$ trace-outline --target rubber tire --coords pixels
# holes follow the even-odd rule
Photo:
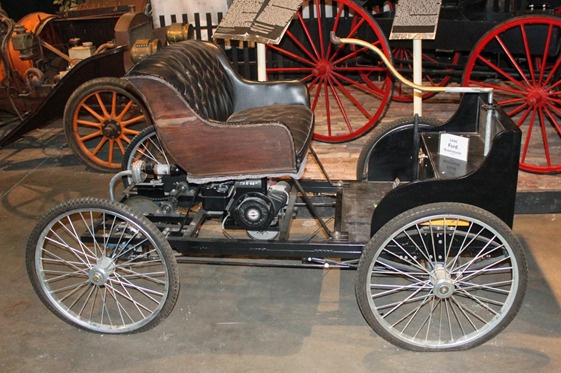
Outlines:
[[[377,334],[391,343],[402,348],[415,351],[439,351],[466,350],[482,344],[500,333],[514,318],[522,305],[527,283],[527,265],[522,246],[510,228],[501,220],[492,214],[480,208],[470,205],[449,202],[424,205],[404,212],[388,222],[376,233],[365,247],[360,260],[355,285],[356,298],[360,309],[366,321]],[[488,225],[503,239],[502,244],[506,242],[511,249],[512,266],[516,265],[516,270],[518,274],[518,287],[512,291],[516,292],[510,306],[502,315],[502,319],[494,327],[478,337],[449,346],[425,346],[409,342],[406,338],[399,338],[401,333],[392,334],[377,318],[369,302],[371,296],[368,289],[371,289],[371,267],[386,244],[392,240],[397,232],[409,224],[443,214],[455,215],[478,220]]]
[[[157,227],[139,213],[120,203],[98,198],[83,198],[65,202],[53,208],[39,220],[28,241],[26,252],[26,266],[29,278],[37,295],[49,310],[62,320],[73,326],[92,332],[118,334],[127,334],[145,331],[154,327],[163,321],[173,310],[179,294],[180,284],[176,261],[169,243]],[[163,305],[148,317],[127,327],[102,327],[106,324],[97,323],[77,317],[71,317],[61,311],[59,303],[50,298],[45,289],[43,281],[47,275],[38,268],[37,263],[44,247],[45,234],[57,223],[71,212],[100,210],[110,214],[117,214],[122,216],[128,221],[152,243],[159,255],[167,273],[167,294],[163,295],[161,301]],[[89,281],[92,288],[96,286]],[[69,267],[76,268],[75,264]]]
[[[148,111],[142,101],[138,96],[134,87],[129,83],[123,79],[112,77],[101,77],[89,81],[78,87],[70,97],[65,107],[63,117],[63,125],[65,134],[69,147],[80,160],[89,167],[97,171],[114,173],[121,167],[122,160],[118,159],[114,162],[100,158],[92,152],[93,148],[88,148],[83,142],[78,139],[79,134],[76,129],[74,119],[80,113],[82,101],[96,92],[106,91],[110,90],[133,101],[134,105],[144,114],[144,121],[133,125],[135,131],[139,132],[147,126],[153,126]],[[123,135],[124,149],[134,136],[130,137]],[[104,134],[101,138],[108,139]]]
[[[392,122],[380,124],[373,129],[368,139],[363,146],[360,153],[357,161],[356,174],[356,180],[366,180],[368,172],[367,167],[371,152],[376,143],[387,134],[398,128],[406,127],[412,127],[414,123],[414,117],[410,117],[408,118],[403,118]],[[441,121],[435,118],[427,117],[421,117],[419,120],[419,130],[428,130],[432,128],[443,124]]]

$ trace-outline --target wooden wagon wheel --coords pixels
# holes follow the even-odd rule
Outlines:
[[[94,169],[105,172],[114,172],[120,168],[126,148],[134,136],[151,124],[150,118],[144,113],[148,113],[142,103],[133,93],[131,87],[123,79],[108,77],[94,79],[85,83],[76,90],[69,99],[65,109],[63,121],[65,132],[69,146],[83,162]]]
[[[553,16],[541,15],[539,16],[525,16],[514,18],[498,25],[489,31],[480,39],[471,53],[464,72],[463,81],[464,86],[482,86],[494,88],[496,100],[523,131],[522,148],[520,162],[520,169],[537,173],[554,173],[561,172],[561,91],[559,46],[561,34],[561,19]]]
[[[311,104],[316,116],[314,139],[329,142],[340,142],[353,140],[364,134],[377,124],[386,111],[391,99],[393,81],[385,67],[380,64],[379,58],[363,48],[346,45],[334,46],[329,39],[329,31],[334,31],[338,37],[357,38],[367,40],[383,50],[386,55],[390,57],[390,50],[386,38],[373,18],[364,8],[349,0],[337,0],[313,1],[305,1],[292,22],[280,44],[269,46],[267,59],[268,63],[267,73],[270,79],[299,79],[308,84],[311,97]],[[360,76],[368,74],[367,83]]]

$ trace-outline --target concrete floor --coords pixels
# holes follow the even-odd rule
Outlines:
[[[174,310],[164,323],[145,333],[125,336],[98,335],[78,330],[59,320],[45,308],[33,291],[26,275],[24,253],[28,237],[38,218],[54,205],[74,197],[85,196],[107,197],[107,184],[112,175],[95,173],[79,163],[67,147],[59,123],[54,123],[45,129],[35,131],[18,142],[0,151],[0,230],[2,258],[0,262],[0,372],[259,372],[263,371],[282,372],[505,372],[561,372],[561,258],[558,253],[561,240],[561,215],[520,215],[516,217],[514,229],[526,248],[529,265],[529,286],[523,307],[511,325],[497,337],[482,346],[465,352],[443,353],[414,353],[396,348],[376,335],[363,320],[354,298],[354,271],[223,266],[180,264],[181,292]],[[338,145],[355,158],[357,145]],[[400,114],[392,107],[388,116]],[[548,179],[559,184],[559,176]],[[322,152],[332,154],[327,147]]]

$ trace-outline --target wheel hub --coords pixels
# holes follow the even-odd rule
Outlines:
[[[332,67],[330,63],[326,61],[321,61],[319,62],[318,62],[314,69],[312,71],[313,75],[317,77],[318,76],[325,76],[330,74],[332,69]]]
[[[453,295],[455,287],[451,277],[449,273],[442,264],[438,264],[433,270],[430,275],[430,279],[434,290],[434,294],[439,298],[444,299],[448,298]]]
[[[104,136],[113,139],[119,138],[122,132],[120,124],[114,120],[111,119],[104,122],[103,125],[102,131]]]
[[[547,92],[542,88],[535,88],[529,92],[526,101],[528,105],[533,106],[541,107],[542,106],[547,102]]]
[[[91,269],[88,276],[90,281],[97,286],[101,286],[105,284],[110,275],[114,272],[115,264],[113,260],[109,258],[105,257],[98,262],[98,264]]]

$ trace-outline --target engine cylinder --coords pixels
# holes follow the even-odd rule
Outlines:
[[[30,32],[36,35],[40,35],[43,29],[43,28],[53,19],[57,16],[39,12],[40,13],[31,13],[22,18],[18,23],[20,25]],[[21,77],[23,77],[28,69],[33,67],[33,61],[28,59],[21,59],[20,54],[16,49],[11,39],[8,44],[7,57],[12,69]],[[3,80],[5,72],[0,67],[0,80]]]
[[[272,223],[279,213],[282,208],[285,207],[288,202],[291,186],[285,182],[279,182],[269,187],[266,194],[254,190],[240,194],[235,200],[233,206],[231,206],[230,211],[232,217],[240,227],[249,230],[258,231],[267,229]]]
[[[268,227],[274,218],[274,206],[270,199],[265,194],[254,192],[249,192],[239,197],[236,201],[232,212],[232,216],[234,219],[242,228],[252,230],[262,230]]]

